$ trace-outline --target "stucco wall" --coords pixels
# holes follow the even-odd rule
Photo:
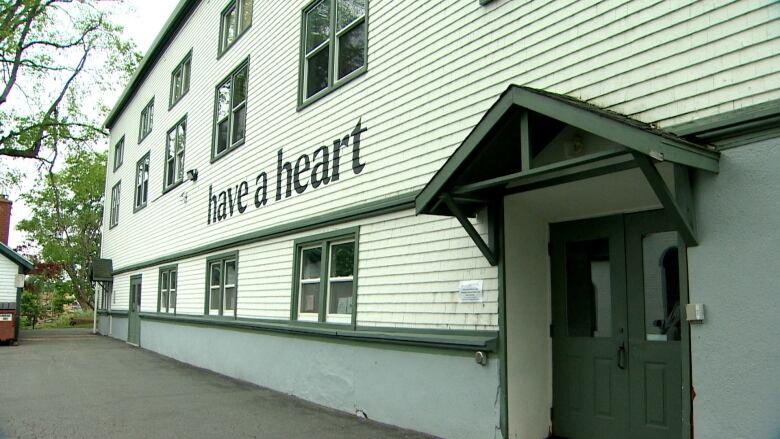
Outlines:
[[[780,171],[780,138],[744,147],[723,151],[720,175],[699,175],[696,185],[697,209],[700,245],[689,250],[690,301],[705,304],[706,321],[691,328],[692,378],[696,394],[693,417],[696,438],[780,438],[780,299],[778,286],[780,235],[780,201],[778,179]]]
[[[141,346],[178,360],[350,413],[362,410],[370,419],[454,439],[490,438],[499,437],[498,359],[493,357],[486,367],[474,362],[473,353],[379,345],[332,342],[314,338],[264,334],[142,320]]]

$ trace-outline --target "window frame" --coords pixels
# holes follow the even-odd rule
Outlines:
[[[121,179],[112,187],[111,191],[111,195],[109,217],[109,230],[114,228],[114,227],[118,226],[119,216],[119,212],[121,197]]]
[[[139,130],[138,145],[151,133],[153,129],[154,105],[154,95],[149,102],[145,105],[141,112],[139,123]],[[144,120],[148,118],[146,126],[148,130],[144,132]]]
[[[187,131],[187,113],[181,118],[166,132],[165,141],[165,147],[163,157],[163,188],[162,193],[164,194],[172,190],[183,183],[186,172],[184,166],[186,155]],[[183,126],[184,134],[184,144],[180,150],[178,143],[175,145],[172,159],[174,163],[174,172],[176,173],[181,166],[182,171],[181,175],[176,175],[172,183],[168,184],[168,178],[169,144],[171,132],[175,131],[181,126]]]
[[[204,315],[208,317],[217,318],[226,318],[237,319],[239,282],[238,284],[239,262],[239,251],[233,251],[209,257],[206,260],[205,290],[204,311]],[[225,289],[227,284],[225,282],[226,272],[225,267],[227,263],[231,261],[235,263],[235,269],[236,275],[235,284],[231,284],[235,290],[234,306],[232,310],[226,310],[224,306],[225,298]],[[212,289],[211,280],[211,266],[216,263],[220,264],[219,302],[218,307],[213,309],[211,307],[210,293]],[[225,311],[232,311],[232,316],[225,314]]]
[[[192,74],[192,48],[188,52],[171,73],[171,79],[169,93],[169,105],[168,109],[170,110],[187,95],[190,89]],[[186,83],[182,80],[182,93],[177,97],[174,96],[175,88],[175,79],[176,75],[180,70],[184,72],[184,66],[189,63],[189,66],[187,70],[187,78]]]
[[[250,59],[248,56],[235,68],[215,86],[211,151],[211,158],[210,162],[213,163],[225,156],[245,143],[247,135],[247,126],[246,122],[248,115],[249,87],[249,73]],[[228,145],[224,151],[217,153],[218,133],[219,122],[225,119],[218,119],[219,90],[227,81],[231,84],[229,92],[230,97],[228,107],[229,109],[227,118],[228,128]],[[246,87],[246,95],[244,101],[235,109],[233,105],[233,89],[234,79],[243,68],[246,68],[246,75],[245,79]],[[232,143],[234,119],[234,113],[243,107],[245,113],[244,120],[244,138]]]
[[[250,0],[252,3],[252,14],[248,25],[244,29],[240,29],[243,6],[242,0],[230,0],[220,13],[220,18],[218,42],[218,50],[217,59],[221,58],[223,54],[236,44],[239,39],[252,27],[254,11],[254,0]],[[225,43],[223,39],[225,35],[225,18],[229,11],[235,7],[236,12],[236,34],[230,43]]]
[[[299,69],[297,106],[296,110],[300,111],[360,76],[366,73],[368,69],[369,15],[369,0],[365,0],[365,11],[362,18],[356,19],[340,31],[336,31],[336,20],[337,0],[312,0],[304,6],[301,12],[299,59]],[[310,97],[306,97],[306,60],[307,56],[306,49],[306,14],[323,1],[331,2],[330,22],[331,30],[327,44],[329,52],[328,69],[328,85]],[[339,79],[337,77],[337,43],[338,37],[350,31],[361,24],[365,23],[364,44],[364,65]]]
[[[178,267],[177,263],[172,265],[164,266],[159,268],[158,283],[157,312],[160,313],[176,315],[176,305],[178,297]],[[164,275],[168,277],[167,296],[168,300],[164,310],[163,307],[162,299],[163,289],[163,277]],[[176,279],[176,287],[172,289],[170,281],[172,275],[174,275]],[[174,298],[172,308],[170,305],[170,298],[171,290],[173,290]]]
[[[134,208],[133,212],[135,213],[144,208],[148,205],[149,192],[150,170],[150,152],[146,152],[136,163],[136,173],[134,183]],[[147,170],[146,169],[147,174],[146,178],[144,182],[146,185],[146,198],[138,205],[138,195],[139,189],[144,183],[139,184],[138,181],[139,170],[139,166],[142,162],[146,162]]]
[[[349,327],[356,329],[358,280],[359,242],[360,228],[358,226],[350,228],[305,237],[294,240],[293,249],[293,263],[291,304],[290,309],[290,320],[303,324],[322,325],[340,328]],[[354,242],[354,254],[352,280],[352,309],[348,318],[342,318],[347,314],[328,314],[328,300],[330,296],[330,270],[331,258],[330,251],[332,246],[348,242]],[[314,319],[314,313],[304,313],[310,315],[302,319],[299,312],[301,279],[302,261],[302,254],[305,249],[322,248],[321,255],[321,269],[319,281],[320,286],[318,311]],[[331,320],[327,318],[331,316],[342,316]]]
[[[116,172],[120,168],[123,163],[124,155],[124,150],[125,136],[123,135],[115,144],[113,150],[113,171]],[[117,157],[119,158],[118,163],[117,162]]]

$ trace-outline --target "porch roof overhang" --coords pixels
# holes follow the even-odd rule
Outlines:
[[[94,282],[113,282],[113,276],[112,259],[99,259],[94,259],[92,265],[90,269],[90,280]]]
[[[520,86],[510,85],[415,199],[417,214],[455,215],[493,265],[497,260],[496,252],[479,237],[467,217],[499,196],[638,167],[642,172],[665,209],[671,210],[688,245],[696,245],[690,204],[690,190],[687,178],[687,169],[692,168],[715,173],[719,170],[719,153],[705,145],[699,145],[630,118],[571,97]],[[550,142],[558,131],[567,126],[595,135],[620,146],[546,165],[532,167],[533,148]],[[667,186],[654,165],[658,161],[672,162],[684,185],[673,190]]]

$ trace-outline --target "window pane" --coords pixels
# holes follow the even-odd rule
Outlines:
[[[301,298],[299,308],[299,312],[304,313],[317,313],[319,308],[319,297],[320,283],[315,283],[311,284],[301,284]]]
[[[593,240],[566,243],[566,294],[567,300],[566,311],[568,323],[568,335],[574,337],[610,337],[612,333],[611,272],[611,266],[609,256],[609,239],[597,239]]]
[[[339,31],[363,15],[365,10],[365,0],[337,0],[337,30]]]
[[[164,271],[161,275],[161,289],[166,291],[169,287],[169,273]]]
[[[340,79],[364,65],[365,43],[365,21],[359,25],[347,32],[339,38],[338,55],[338,78]]]
[[[219,87],[217,97],[217,120],[221,120],[229,115],[230,111],[230,81],[228,81]]]
[[[176,271],[172,271],[170,274],[170,289],[175,290],[177,287],[177,275]]]
[[[245,133],[246,107],[247,106],[243,106],[234,113],[233,121],[232,142],[230,143],[235,143],[245,138]]]
[[[161,291],[161,302],[160,307],[161,311],[166,311],[169,305],[168,304],[168,291],[169,290],[165,289]]]
[[[217,262],[210,265],[210,286],[214,287],[215,286],[219,286],[221,282],[221,264]]]
[[[306,98],[310,97],[328,86],[328,72],[329,52],[327,46],[314,55],[307,59],[306,86]]]
[[[301,276],[302,279],[319,279],[321,274],[321,265],[322,249],[318,247],[303,250],[302,252],[301,265],[302,263]]]
[[[233,260],[225,262],[225,285],[235,285],[237,280],[236,265],[236,260]]]
[[[224,310],[231,310],[235,309],[236,287],[225,287]]]
[[[216,153],[218,154],[226,150],[228,145],[229,120],[227,119],[219,123],[217,130],[217,144]]]
[[[677,244],[677,234],[674,232],[651,233],[642,239],[643,253],[643,269],[645,309],[646,341],[679,341],[681,336],[680,319],[680,299],[679,258]]]
[[[175,166],[175,162],[172,158],[167,161],[166,166],[166,186],[169,186],[175,182],[176,171]]]
[[[242,4],[241,13],[241,32],[245,29],[250,25],[252,20],[252,16],[253,0],[241,0],[241,6]]]
[[[182,94],[186,93],[189,89],[190,81],[190,74],[191,60],[189,59],[184,63],[183,68],[183,74],[182,72],[183,79],[183,89]]]
[[[328,313],[333,314],[352,314],[352,302],[353,284],[352,280],[347,282],[331,282],[329,292],[329,306]]]
[[[347,243],[337,244],[331,246],[331,258],[330,277],[348,277],[353,276],[354,262],[354,242]]]
[[[246,79],[247,73],[247,68],[245,67],[238,71],[233,78],[233,96],[232,103],[233,109],[239,105],[246,99],[247,93],[247,83]]]
[[[234,5],[225,15],[223,21],[223,25],[224,39],[223,50],[231,44],[235,40],[236,34],[236,27],[237,23],[236,16],[236,9]]]
[[[320,3],[306,13],[306,53],[307,53],[329,39],[330,32],[330,1],[326,0]]]
[[[169,309],[171,310],[175,310],[176,306],[176,294],[175,290],[171,290],[169,294]]]
[[[176,101],[181,96],[182,88],[182,69],[178,69],[174,75],[173,94],[173,101]]]
[[[210,307],[208,307],[212,310],[218,310],[219,308],[220,292],[220,288],[218,287],[214,287],[210,288]]]

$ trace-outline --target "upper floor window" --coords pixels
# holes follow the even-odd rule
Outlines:
[[[159,273],[160,281],[160,286],[158,300],[158,312],[169,313],[175,313],[176,307],[177,275],[177,269],[176,265],[171,267],[165,267],[161,268]]]
[[[134,212],[146,206],[148,198],[149,171],[150,157],[148,153],[137,162],[136,171],[136,178],[134,200]]]
[[[123,135],[122,138],[116,143],[114,148],[113,165],[113,170],[115,171],[122,165],[123,161],[123,157],[124,141],[125,139]]]
[[[353,78],[366,70],[367,34],[366,0],[318,0],[303,10],[303,28],[301,58],[301,74],[299,90],[299,104],[303,104],[308,100],[323,95]]]
[[[139,126],[139,143],[152,131],[153,123],[154,97],[152,98],[148,104],[144,108],[141,113],[140,121]]]
[[[190,82],[191,60],[191,51],[179,64],[172,73],[171,78],[170,90],[169,107],[173,107],[189,90]]]
[[[186,116],[168,131],[166,139],[164,182],[163,189],[166,191],[182,181],[184,172],[184,161],[187,119]]]
[[[236,310],[237,290],[237,258],[238,256],[235,252],[230,254],[207,259],[207,296],[206,300],[207,306],[206,313],[210,315],[225,315],[229,313],[235,315]]]
[[[293,296],[293,319],[304,321],[339,323],[351,323],[356,295],[355,270],[357,263],[356,243],[358,230],[350,230],[324,236],[296,241],[296,283]]]
[[[111,193],[110,210],[110,214],[109,227],[112,228],[118,225],[118,220],[120,200],[121,182],[117,182],[113,187]]]
[[[248,69],[248,60],[245,61],[217,86],[215,105],[215,128],[214,143],[212,151],[212,160],[222,156],[229,150],[242,144],[245,138],[246,130]]]
[[[233,44],[244,31],[251,25],[252,19],[253,0],[232,0],[222,12],[221,19],[219,53],[222,53]]]

